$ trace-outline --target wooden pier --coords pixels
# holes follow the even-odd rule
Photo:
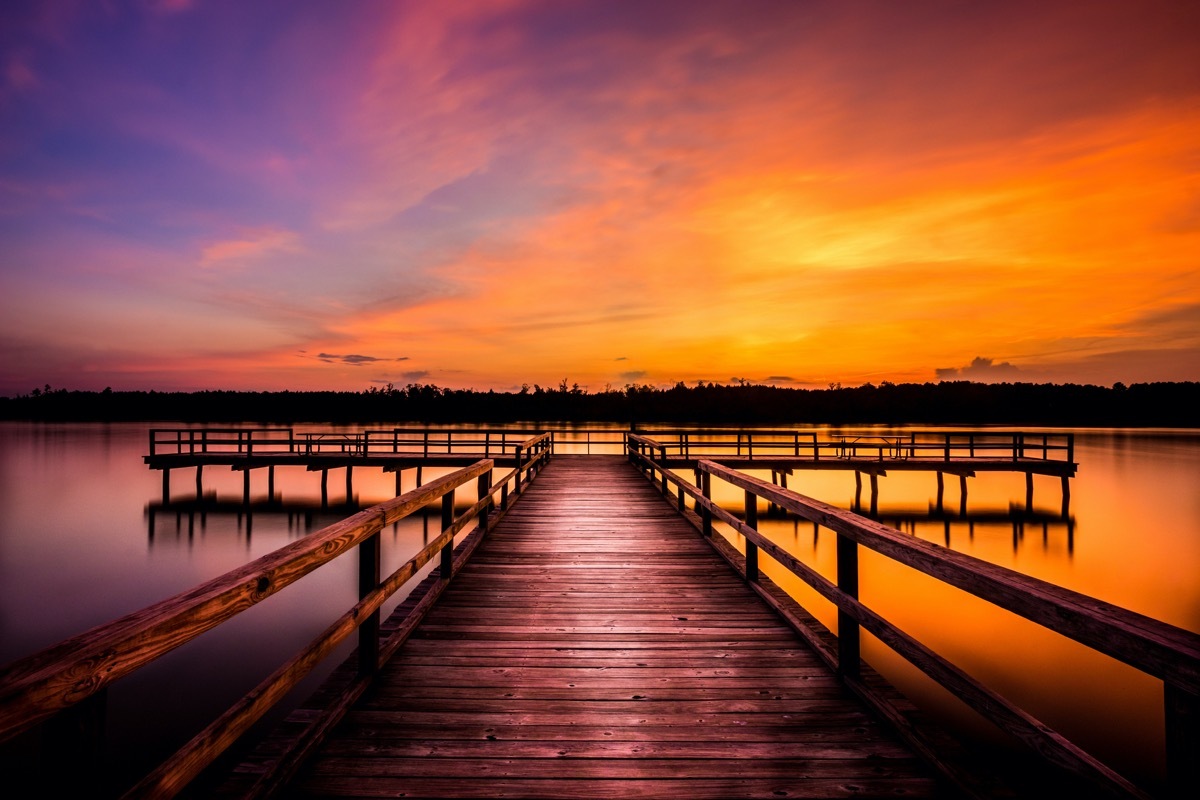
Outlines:
[[[933,771],[841,689],[836,677],[800,639],[619,456],[559,456],[462,569],[454,583],[377,678],[369,696],[348,712],[289,786],[289,794],[308,797],[504,797],[537,798],[664,797],[678,798],[895,796],[930,797],[936,790]],[[268,743],[260,762],[242,768],[248,779],[291,743],[283,738]],[[293,714],[292,728],[321,711],[315,706]]]
[[[691,440],[671,454],[662,434],[625,433],[622,457],[555,455],[553,435],[521,433],[500,475],[493,457],[476,461],[300,539],[193,589],[61,643],[0,670],[0,742],[36,734],[47,725],[70,742],[49,747],[65,774],[78,765],[79,744],[102,736],[106,687],[342,556],[356,553],[358,600],[313,640],[130,790],[125,797],[173,797],[189,788],[230,797],[680,797],[1005,796],[1006,785],[926,725],[923,716],[861,660],[860,635],[869,632],[1032,751],[1050,772],[1038,786],[1074,796],[1148,797],[1146,792],[894,625],[859,599],[858,552],[864,547],[1104,653],[1163,681],[1168,796],[1190,796],[1200,780],[1200,636],[901,533],[878,522],[799,494],[730,465],[702,457]],[[319,663],[346,641],[358,642],[352,658],[221,780],[209,770]],[[762,503],[836,535],[836,576],[824,576],[757,531]],[[390,574],[381,575],[381,531],[403,518],[438,506],[441,518],[427,544]],[[770,581],[759,567],[767,558],[807,583],[838,608],[836,636]],[[230,453],[151,453],[147,462],[168,455],[213,456],[236,468],[272,454],[244,441]],[[713,500],[714,480],[746,493],[735,513]],[[912,460],[929,446],[913,441],[909,452],[876,453],[876,462]],[[413,589],[393,615],[382,620],[382,605],[400,589]],[[324,455],[295,452],[291,431],[276,446],[279,459]],[[835,460],[819,441],[794,464]],[[1006,460],[1021,472],[1028,442],[1015,440]],[[959,469],[958,447],[943,443],[942,468]]]

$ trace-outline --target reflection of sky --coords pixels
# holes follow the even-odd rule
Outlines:
[[[22,392],[42,383],[83,388],[352,388],[413,379],[480,388],[570,380],[588,386],[743,378],[816,385],[946,377],[1109,382],[1200,378],[1200,301],[1194,253],[1200,252],[1200,60],[1200,11],[1186,3],[695,3],[367,3],[363,4],[148,2],[19,4],[0,13],[0,393]],[[355,365],[316,358],[320,352],[374,356]]]

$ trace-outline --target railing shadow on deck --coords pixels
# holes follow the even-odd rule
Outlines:
[[[492,460],[484,459],[325,528],[192,589],[55,645],[0,670],[0,742],[9,741],[47,722],[74,713],[102,720],[106,687],[248,609],[320,567],[353,550],[358,550],[358,602],[302,649],[125,794],[125,798],[162,798],[175,796],[230,747],[340,644],[358,632],[358,677],[310,728],[296,752],[261,777],[250,795],[262,796],[279,787],[368,685],[373,675],[402,645],[493,522],[500,518],[545,465],[553,452],[553,434],[545,433],[521,441],[519,465],[495,481]],[[381,530],[441,499],[441,533],[391,574],[381,578]],[[440,578],[418,602],[406,621],[384,641],[380,641],[380,609],[390,596],[418,575],[423,565],[440,556]],[[454,490],[475,481],[478,499],[467,510],[456,514]],[[456,548],[454,539],[474,521],[475,526]]]
[[[860,629],[866,630],[995,725],[1022,742],[1046,762],[1087,782],[1097,794],[1118,797],[1148,797],[1147,792],[915,639],[859,601],[858,548],[862,546],[1023,617],[1163,681],[1169,796],[1193,796],[1200,784],[1200,635],[905,534],[879,523],[710,461],[699,460],[693,484],[660,463],[665,446],[654,438],[630,434],[628,457],[705,537],[714,538],[714,521],[721,521],[746,538],[742,574],[747,583],[792,626],[841,677],[846,686],[896,724],[899,732],[937,764],[937,756],[860,676]],[[836,533],[836,582],[828,579],[758,532],[758,498]],[[759,567],[760,553],[769,556],[837,607],[838,631],[835,648],[827,643],[828,630],[815,630],[812,621],[800,620],[775,594],[763,588]],[[712,500],[711,483],[713,476],[745,491],[745,521]]]

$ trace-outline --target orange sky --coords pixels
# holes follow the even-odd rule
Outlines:
[[[1200,10],[1183,3],[949,2],[578,3],[357,3],[349,14],[320,3],[213,4],[190,2],[10,7],[0,28],[0,394],[47,384],[77,388],[359,389],[385,382],[505,389],[567,378],[593,391],[635,383],[749,380],[784,385],[969,379],[1096,382],[1200,379]]]

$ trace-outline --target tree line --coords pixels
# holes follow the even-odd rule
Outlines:
[[[298,423],[305,422],[360,423],[447,423],[582,422],[732,424],[814,423],[819,424],[979,424],[1077,426],[1200,427],[1200,382],[1117,384],[1113,386],[952,381],[801,389],[752,384],[680,384],[667,388],[635,384],[591,393],[564,380],[557,387],[523,386],[519,391],[503,392],[445,388],[430,384],[389,385],[358,391],[206,391],[190,392],[69,390],[47,386],[15,397],[0,397],[0,419],[43,421],[138,421]]]

